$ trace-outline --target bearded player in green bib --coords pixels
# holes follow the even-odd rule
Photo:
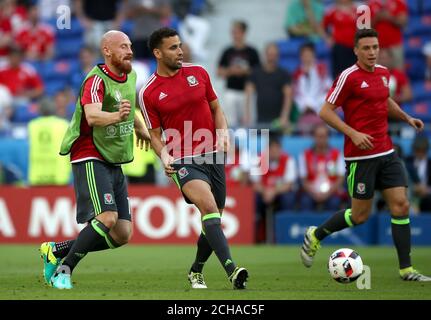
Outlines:
[[[138,146],[148,148],[150,138],[146,128],[135,115],[136,74],[131,65],[133,54],[129,37],[120,31],[109,31],[102,37],[101,46],[104,63],[94,67],[86,77],[82,85],[71,123],[63,139],[60,154],[65,155],[70,153],[77,207],[77,223],[88,223],[76,239],[59,242],[46,242],[41,245],[40,250],[44,266],[44,278],[46,283],[58,289],[72,289],[71,274],[78,263],[89,252],[116,248],[127,243],[131,236],[132,230],[131,215],[129,209],[127,186],[126,181],[121,169],[121,164],[131,162],[133,158],[133,131],[136,135]]]

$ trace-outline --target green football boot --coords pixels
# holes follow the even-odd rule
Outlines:
[[[55,272],[61,261],[61,259],[55,257],[53,253],[53,249],[55,245],[55,242],[45,242],[41,244],[39,251],[40,251],[40,255],[42,259],[44,268],[43,269],[43,276],[46,284],[51,285],[50,280],[53,275]]]

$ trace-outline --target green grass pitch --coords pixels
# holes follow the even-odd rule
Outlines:
[[[396,256],[394,247],[353,247],[361,256],[365,264],[371,267],[371,290],[358,290],[355,283],[346,285],[340,284],[331,279],[326,268],[327,258],[337,247],[324,246],[318,254],[315,263],[311,269],[304,268],[299,259],[299,246],[233,246],[231,250],[235,260],[248,268],[250,274],[248,289],[239,291],[233,290],[215,256],[211,256],[204,270],[208,290],[190,290],[186,276],[195,253],[194,246],[131,245],[115,250],[91,253],[78,266],[73,276],[74,289],[67,291],[56,290],[45,285],[42,278],[42,263],[38,253],[38,245],[0,245],[0,299],[157,299],[212,299],[244,299],[248,300],[283,299],[431,299],[431,282],[425,283],[402,282],[398,277]],[[412,252],[415,267],[426,274],[431,275],[431,247],[415,247]]]

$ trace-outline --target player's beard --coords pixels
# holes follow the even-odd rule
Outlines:
[[[113,54],[111,60],[112,65],[119,71],[122,73],[128,74],[130,73],[132,69],[132,65],[131,63],[132,57],[128,57],[120,58],[117,56]]]
[[[181,69],[182,65],[182,62],[178,62],[177,59],[170,60],[166,59],[165,62],[166,67],[170,69],[171,71],[175,71]]]

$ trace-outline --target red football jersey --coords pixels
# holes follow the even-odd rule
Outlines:
[[[36,53],[38,58],[43,57],[46,53],[49,47],[53,46],[55,39],[55,34],[53,29],[49,24],[40,23],[39,25],[33,26],[29,24],[25,25],[19,32],[16,37],[17,44],[27,52],[31,52]]]
[[[381,48],[386,48],[399,45],[402,45],[403,39],[403,27],[398,26],[388,19],[383,19],[376,23],[375,28],[379,35],[379,44]],[[369,1],[369,7],[370,7],[372,16],[374,16],[378,11],[385,10],[389,11],[392,16],[408,15],[408,8],[405,0],[394,0],[388,1],[377,0],[373,0]]]
[[[215,124],[209,103],[217,99],[208,74],[203,67],[184,63],[182,68],[173,77],[163,77],[155,72],[150,78],[147,83],[139,92],[139,102],[148,129],[161,128],[164,132],[169,153],[176,159],[189,156],[216,151],[216,143]]]
[[[326,11],[322,22],[325,29],[332,28],[332,36],[336,44],[344,45],[344,46],[352,48],[354,47],[354,39],[357,27],[356,22],[358,16],[356,10],[356,5],[349,10],[342,10],[335,5]]]
[[[5,85],[11,92],[13,96],[20,96],[24,94],[28,90],[38,89],[45,87],[42,80],[32,65],[27,63],[21,63],[17,68],[13,68],[7,63],[0,68],[0,84]]]
[[[371,135],[374,139],[372,142],[374,146],[372,150],[362,150],[356,147],[350,138],[345,135],[344,152],[345,160],[358,160],[377,157],[393,152],[393,147],[391,139],[388,134],[388,113],[389,81],[390,75],[387,68],[377,64],[373,72],[367,71],[355,64],[341,73],[334,82],[327,96],[326,101],[337,106],[341,106],[344,113],[345,122],[357,131]]]

